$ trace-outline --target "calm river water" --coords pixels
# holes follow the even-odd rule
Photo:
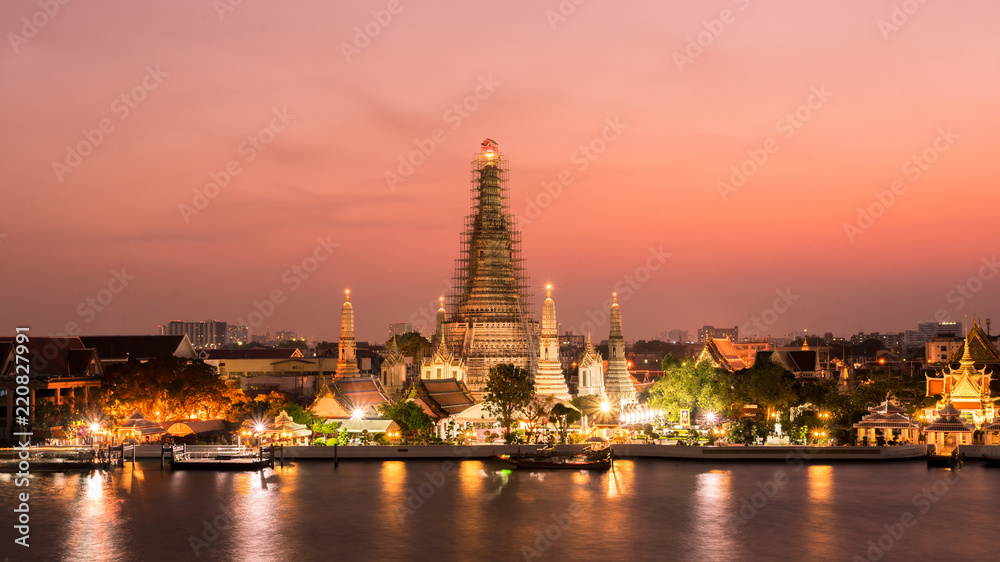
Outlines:
[[[990,469],[974,461],[958,472],[928,468],[920,461],[810,465],[791,463],[706,463],[617,459],[613,473],[510,471],[491,461],[343,461],[337,469],[328,461],[305,461],[262,473],[173,472],[150,460],[109,473],[34,475],[30,488],[30,549],[14,545],[14,496],[13,476],[0,474],[1,553],[11,560],[404,560],[857,560],[956,559],[995,560],[1000,558],[1000,469]]]

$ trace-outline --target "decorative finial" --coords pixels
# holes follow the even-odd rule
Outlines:
[[[350,289],[345,289],[345,302],[349,302],[350,294]]]
[[[439,299],[440,308],[444,308],[444,298],[442,295]]]
[[[617,304],[617,292],[613,292],[613,303],[616,304]]]
[[[547,296],[549,298],[551,298],[551,294],[552,286],[551,284],[547,284],[546,286]]]

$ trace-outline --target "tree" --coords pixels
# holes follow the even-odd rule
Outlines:
[[[670,371],[676,368],[681,366],[681,361],[672,353],[668,353],[664,358],[661,363],[661,367],[664,372]]]
[[[429,339],[425,338],[416,332],[408,332],[401,335],[395,336],[385,343],[387,347],[394,338],[401,353],[407,357],[414,357],[418,356],[425,357],[430,356],[434,351],[431,347],[431,343]]]
[[[581,420],[582,416],[581,412],[569,406],[560,403],[553,406],[549,415],[549,421],[557,427],[559,434],[561,443],[566,443],[568,430],[571,425]]]
[[[540,425],[544,426],[544,424],[548,421],[550,413],[555,403],[555,397],[551,395],[540,396],[536,395],[523,410],[523,416],[526,422],[527,438],[527,443],[530,443],[532,437]]]
[[[729,383],[728,376],[704,360],[702,363],[687,362],[673,368],[650,387],[648,403],[654,407],[664,409],[668,419],[679,420],[680,410],[703,410],[711,412],[724,411],[729,404]]]
[[[414,401],[406,400],[394,404],[384,403],[379,406],[379,411],[383,416],[396,422],[400,427],[404,444],[410,435],[434,428],[434,420]]]
[[[778,364],[771,361],[756,362],[753,367],[737,371],[733,377],[733,387],[736,401],[744,405],[755,404],[763,408],[768,420],[775,411],[785,409],[798,403],[799,399],[794,387],[796,382],[794,376]]]
[[[859,377],[858,384],[851,397],[850,403],[853,413],[867,413],[868,408],[879,404],[886,400],[889,395],[899,396],[907,388],[902,380],[892,375],[890,371],[883,367],[877,367],[867,372],[867,374]]]
[[[511,429],[517,415],[523,411],[534,397],[535,393],[529,372],[521,367],[517,367],[512,364],[499,364],[491,367],[485,388],[484,407],[489,414],[498,416],[504,431],[505,443],[511,444],[514,439]]]
[[[124,364],[108,367],[99,389],[100,403],[109,417],[123,419],[137,409],[153,419],[180,419],[195,416],[205,419],[224,418],[241,407],[246,398],[238,388],[230,385],[218,377],[215,367],[198,360],[192,360],[170,356],[152,358],[144,364],[132,359]]]

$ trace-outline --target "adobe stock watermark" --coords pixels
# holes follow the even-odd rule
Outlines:
[[[629,301],[636,291],[652,278],[653,273],[661,269],[672,254],[664,251],[662,246],[656,247],[650,246],[648,255],[644,263],[615,283],[614,288],[620,305]],[[583,334],[602,326],[608,321],[610,308],[613,303],[613,299],[606,299],[603,304],[602,308],[589,310],[585,313],[589,319],[581,325],[576,333]]]
[[[220,513],[210,520],[206,519],[202,521],[200,533],[189,535],[189,543],[194,553],[195,557],[199,557],[202,549],[206,548],[219,538],[221,532],[227,530],[231,525],[232,521],[230,516],[232,512],[224,504],[219,504]]]
[[[1000,270],[1000,261],[994,253],[991,257],[981,257],[982,264],[975,273],[962,282],[955,285],[955,289],[949,290],[945,297],[946,302],[953,305],[953,311],[960,312],[976,295],[982,291],[986,283],[994,278]],[[951,321],[951,316],[947,308],[939,308],[934,315],[934,322],[946,322]]]
[[[934,482],[931,486],[923,488],[912,497],[911,503],[918,510],[918,514],[908,511],[903,512],[898,519],[882,525],[881,530],[885,531],[876,537],[867,541],[864,556],[854,555],[851,561],[858,562],[876,562],[880,560],[895,546],[903,539],[908,531],[919,523],[919,515],[925,515],[951,490],[952,486],[962,478],[962,472],[955,469],[953,464],[950,471],[944,476]]]
[[[402,12],[404,8],[400,0],[390,0],[383,9],[370,11],[372,18],[360,26],[354,26],[355,33],[351,42],[342,41],[339,46],[348,64],[352,63],[352,57],[361,54],[363,50],[369,46],[375,38],[379,36],[392,21],[394,16]]]
[[[758,490],[750,495],[749,499],[741,497],[739,509],[729,517],[729,528],[734,531],[745,525],[764,509],[767,505],[790,480],[788,473],[780,469],[772,473],[772,478],[764,482],[757,481]],[[805,450],[797,450],[785,454],[785,462],[793,467],[793,472],[800,472],[806,465],[805,461],[809,460],[814,456]]]
[[[764,140],[759,146],[747,149],[748,158],[737,165],[732,166],[728,181],[717,181],[716,185],[723,202],[727,202],[730,196],[738,192],[746,183],[748,179],[754,175],[767,164],[771,156],[779,151],[781,146],[777,138],[772,136]],[[811,86],[809,95],[804,103],[777,120],[774,126],[775,131],[781,134],[782,138],[787,141],[793,138],[800,128],[813,117],[815,113],[827,104],[834,93],[827,90],[825,85]]]
[[[82,128],[82,140],[65,146],[66,156],[60,160],[52,160],[51,166],[57,180],[61,183],[66,175],[71,173],[81,165],[84,159],[93,153],[117,127],[116,121],[109,117],[101,118],[94,129]],[[158,66],[146,66],[146,73],[137,84],[128,91],[115,98],[110,104],[110,113],[120,121],[126,120],[139,105],[148,98],[149,94],[160,86],[169,74]]]
[[[408,487],[406,502],[396,510],[397,517],[401,519],[416,514],[443,486],[447,480],[457,472],[460,463],[471,458],[472,450],[466,447],[456,451],[463,456],[454,461],[450,460],[443,461],[437,470],[424,472],[424,481],[415,487]]]
[[[110,277],[104,286],[91,295],[84,298],[75,309],[77,316],[82,319],[83,324],[91,324],[99,314],[108,308],[112,304],[116,297],[125,291],[137,277],[128,273],[125,267],[110,270]],[[50,361],[56,358],[70,343],[65,339],[50,339],[39,351],[40,358],[36,358],[38,368],[44,369]],[[47,337],[52,338],[71,338],[80,336],[82,332],[81,324],[75,320],[70,320],[65,323],[61,333],[49,333]]]
[[[922,6],[926,4],[928,0],[905,0],[898,4],[893,4],[891,13],[888,19],[879,19],[877,23],[878,28],[884,40],[888,41],[893,33],[897,32],[910,21],[910,18],[916,14]]]
[[[716,18],[702,21],[703,30],[692,36],[688,36],[686,45],[682,52],[676,51],[672,52],[672,58],[679,72],[684,72],[684,67],[691,64],[704,53],[706,49],[710,48],[723,33],[728,25],[735,23],[737,15],[731,9],[725,8],[719,12]],[[751,0],[731,0],[733,4],[737,4],[740,11],[745,11]]]
[[[181,217],[186,225],[191,223],[191,217],[199,215],[232,181],[245,170],[243,166],[250,163],[274,141],[278,133],[284,131],[296,116],[288,112],[286,106],[280,109],[272,108],[272,115],[267,125],[250,135],[238,145],[237,152],[241,158],[230,159],[219,171],[210,171],[208,175],[210,181],[199,188],[193,188],[193,195],[190,203],[180,203],[178,207]]]
[[[854,222],[844,222],[843,229],[845,234],[850,243],[854,243],[859,235],[863,234],[874,226],[877,219],[884,215],[887,210],[893,206],[899,197],[907,192],[909,186],[903,180],[897,179],[891,182],[887,190],[874,190],[873,195],[875,200],[866,206],[857,208],[858,216]],[[912,156],[903,163],[902,173],[909,178],[909,184],[917,182],[930,167],[940,159],[941,155],[952,147],[960,135],[952,131],[950,126],[937,129],[937,134],[931,144],[919,153]]]
[[[61,13],[62,7],[68,5],[71,0],[39,0],[36,5],[40,8],[28,16],[22,17],[20,21],[21,25],[17,32],[8,32],[8,39],[15,55],[19,54],[22,47],[28,44],[30,40],[35,38],[41,30],[45,28],[53,19]]]
[[[444,143],[448,139],[448,134],[444,128],[438,127],[432,130],[428,137],[414,140],[415,149],[405,154],[398,155],[399,164],[394,171],[388,170],[384,173],[384,177],[391,192],[395,192],[397,186],[412,176],[419,167],[426,162],[429,157],[434,154],[438,146]],[[494,80],[492,74],[478,77],[478,84],[474,87],[473,92],[454,104],[443,112],[442,117],[443,121],[450,126],[450,131],[456,131],[475,112],[480,108],[481,103],[495,94],[496,88],[502,84]]]
[[[621,122],[620,115],[613,119],[605,118],[605,125],[599,134],[586,143],[579,146],[569,157],[570,164],[574,166],[577,172],[581,173],[588,169],[591,163],[606,151],[610,144],[618,140],[628,125]],[[542,211],[550,207],[553,203],[563,192],[564,188],[572,184],[576,179],[569,168],[565,168],[557,174],[555,179],[541,182],[543,190],[538,192],[534,197],[525,198],[526,205],[523,215],[518,216],[519,221],[522,225],[526,226],[542,215]]]
[[[530,545],[523,545],[519,551],[525,561],[540,557],[554,545],[573,524],[575,520],[583,516],[585,512],[583,508],[576,504],[571,504],[565,512],[551,516],[552,523],[548,524],[544,529],[535,529],[535,541]]]
[[[759,337],[769,333],[768,328],[774,324],[780,315],[788,311],[795,301],[800,300],[800,295],[794,295],[789,287],[785,289],[777,289],[775,292],[777,296],[774,300],[771,307],[764,309],[759,316],[754,316],[740,327],[740,334],[748,334],[753,332]]]
[[[254,309],[244,317],[237,317],[235,326],[247,326],[249,330],[260,327],[276,311],[277,307],[286,302],[288,295],[299,290],[303,283],[318,270],[320,265],[331,257],[335,249],[342,245],[331,241],[329,234],[326,238],[320,237],[316,238],[317,243],[310,254],[288,268],[280,275],[281,283],[287,287],[287,292],[280,287],[272,290],[261,300],[253,300]]]
[[[407,321],[415,326],[423,328],[434,327],[436,326],[437,311],[441,305],[441,301],[436,297],[426,305],[420,308],[409,316]],[[448,279],[442,279],[442,295],[448,295],[452,290]]]
[[[555,30],[558,24],[565,22],[571,16],[576,13],[577,9],[584,4],[587,0],[559,0],[555,10],[549,9],[545,11],[544,15],[551,29]]]
[[[213,0],[212,6],[220,22],[222,21],[238,8],[244,4],[244,0]]]

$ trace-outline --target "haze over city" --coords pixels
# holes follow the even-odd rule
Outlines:
[[[171,319],[238,321],[280,289],[283,297],[258,331],[289,329],[316,339],[336,340],[344,288],[351,288],[359,340],[383,341],[390,322],[414,321],[429,334],[438,298],[449,286],[469,205],[470,162],[487,136],[495,140],[510,162],[511,211],[518,215],[526,266],[537,301],[550,281],[563,329],[578,329],[593,321],[597,340],[608,336],[605,316],[611,292],[618,289],[627,339],[652,338],[669,329],[743,325],[772,307],[781,294],[794,296],[767,333],[911,330],[918,321],[988,317],[1000,305],[993,215],[1000,164],[994,155],[1000,116],[1000,39],[995,32],[1000,5],[968,2],[926,3],[907,15],[888,2],[715,2],[696,3],[483,5],[404,3],[384,17],[385,4],[166,4],[70,3],[29,38],[18,23],[38,7],[20,2],[0,6],[7,30],[21,35],[1,54],[6,198],[0,250],[8,266],[0,316],[40,334],[63,332],[72,321],[86,334],[148,334]]]

